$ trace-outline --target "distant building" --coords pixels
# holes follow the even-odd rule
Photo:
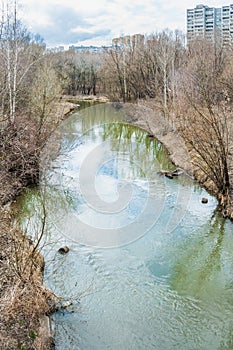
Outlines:
[[[50,48],[46,51],[57,53],[58,52],[62,52],[66,49],[65,48],[64,46],[59,46],[57,47]]]
[[[233,43],[233,4],[230,5],[221,7],[222,8],[209,7],[205,5],[198,5],[193,9],[187,9],[187,42],[188,44],[193,40],[198,37],[202,37],[206,39],[215,43],[218,43],[224,47],[226,47]]]
[[[130,35],[124,36],[118,38],[114,38],[112,41],[112,46],[116,48],[125,47],[132,48],[140,46],[144,44],[144,35],[140,34],[135,34],[131,36]]]
[[[95,46],[86,46],[80,45],[82,46],[77,46],[71,45],[73,46],[69,46],[69,50],[80,51],[78,52],[84,51],[95,52],[99,52],[103,50],[104,49],[103,47]]]

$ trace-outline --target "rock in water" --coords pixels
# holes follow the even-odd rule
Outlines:
[[[204,197],[203,197],[201,201],[203,204],[204,204],[208,203],[208,199]]]
[[[61,254],[67,254],[69,251],[70,250],[68,246],[64,246],[64,247],[59,248],[58,252]]]

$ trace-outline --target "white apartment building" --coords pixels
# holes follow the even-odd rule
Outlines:
[[[225,6],[221,8],[209,7],[205,5],[197,5],[196,8],[187,10],[187,44],[197,37],[202,37],[213,42],[218,43],[224,47],[226,47],[233,43],[233,4]]]
[[[229,44],[233,43],[233,4],[230,4],[232,5],[222,7],[222,40],[223,46],[229,46]]]

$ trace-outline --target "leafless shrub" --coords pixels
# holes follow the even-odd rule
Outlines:
[[[14,349],[22,345],[27,349],[35,349],[34,342],[38,336],[39,320],[41,316],[49,312],[50,308],[50,301],[54,299],[53,295],[44,285],[42,280],[43,260],[42,256],[37,251],[36,246],[32,245],[27,238],[17,226],[11,226],[10,223],[11,218],[9,212],[2,212],[0,220],[0,230],[1,228],[0,242],[2,250],[1,256],[0,273],[1,286],[0,291],[1,302],[0,309],[0,319],[1,349]]]

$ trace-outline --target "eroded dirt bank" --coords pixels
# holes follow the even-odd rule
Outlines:
[[[224,199],[215,190],[212,183],[207,179],[203,179],[197,168],[194,167],[191,161],[190,154],[184,140],[176,128],[172,120],[163,116],[161,112],[151,108],[150,104],[145,101],[138,104],[125,104],[123,107],[128,117],[128,121],[146,130],[151,135],[157,138],[167,149],[173,163],[178,167],[182,168],[208,190],[216,196],[220,204],[219,208],[223,216],[233,220],[233,124],[230,130],[229,141],[229,151],[228,166],[231,186],[229,192],[229,197],[227,203],[220,203]]]

